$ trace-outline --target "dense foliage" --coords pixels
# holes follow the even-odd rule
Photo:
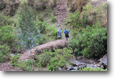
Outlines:
[[[56,71],[57,69],[61,67],[65,67],[68,63],[68,61],[72,58],[74,58],[74,56],[69,53],[72,53],[72,50],[69,50],[66,48],[62,49],[58,49],[54,51],[56,52],[47,51],[44,53],[37,56],[36,55],[37,61],[35,61],[39,63],[37,64],[43,67],[49,67],[47,68],[51,71]]]
[[[0,45],[0,63],[4,62],[5,60],[6,62],[6,55],[7,57],[10,53],[10,49],[8,45],[6,44],[2,45]]]
[[[9,16],[1,15],[0,16],[0,27],[10,25],[14,22],[13,21]]]
[[[24,5],[20,7],[19,18],[19,26],[18,37],[20,40],[20,42],[18,43],[20,43],[22,47],[29,49],[30,49],[38,45],[39,44],[35,41],[40,40],[41,40],[41,37],[39,27],[36,27],[36,24],[35,19],[36,19],[34,15],[34,12],[32,8],[26,5]]]
[[[12,46],[13,48],[16,43],[16,36],[14,35],[13,28],[12,27],[8,25],[9,26],[1,26],[0,29],[0,62],[4,62],[6,59],[6,55],[7,57],[10,53],[12,49]],[[15,47],[16,49],[16,46]]]
[[[94,56],[95,57],[101,55],[103,55],[107,53],[107,28],[92,27],[88,26],[86,29],[82,29],[82,31],[77,33],[76,38],[70,41],[72,42],[68,45],[73,48],[76,55],[82,54],[84,57],[89,57],[87,58]]]

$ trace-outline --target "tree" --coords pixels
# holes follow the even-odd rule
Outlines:
[[[18,42],[22,45],[21,46],[27,49],[30,49],[38,45],[39,43],[36,42],[36,40],[41,40],[41,36],[40,32],[39,27],[36,27],[36,22],[35,21],[36,19],[34,14],[34,10],[30,7],[27,5],[22,5],[20,6],[19,19],[18,17],[19,21],[18,34],[17,35],[20,40],[20,42]]]

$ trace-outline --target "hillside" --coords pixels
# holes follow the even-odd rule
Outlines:
[[[87,70],[94,71],[107,71],[107,1],[105,0],[1,0],[0,5],[0,70],[3,71],[89,71]],[[66,40],[64,32],[65,28],[69,31],[69,38],[70,39]],[[61,29],[62,29],[61,39],[58,39],[57,34],[58,36],[57,32]]]

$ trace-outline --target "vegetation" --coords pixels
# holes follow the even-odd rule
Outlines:
[[[8,45],[6,44],[2,45],[0,45],[0,63],[2,63],[6,61],[6,55],[7,57],[10,53],[10,49]]]
[[[19,16],[19,29],[21,30],[18,31],[18,35],[17,35],[20,40],[20,42],[19,42],[21,46],[25,48],[30,49],[38,45],[38,42],[37,44],[36,39],[39,40],[41,40],[41,37],[39,27],[36,27],[35,19],[36,19],[33,12],[34,12],[32,8],[26,5],[22,5],[24,6],[21,6]]]
[[[69,8],[67,8],[68,16],[67,17],[62,19],[66,19],[61,27],[57,27],[61,24],[58,25],[58,20],[55,15],[55,9],[56,5],[62,0],[21,0],[20,4],[18,5],[17,3],[17,8],[15,8],[16,5],[11,8],[11,10],[14,16],[11,16],[5,15],[5,8],[6,2],[4,5],[4,0],[2,0],[2,3],[0,3],[0,63],[2,63],[6,61],[8,55],[9,57],[11,53],[16,53],[15,55],[10,58],[10,62],[14,67],[18,67],[24,71],[33,71],[37,69],[35,68],[47,68],[49,72],[50,71],[56,71],[60,68],[65,69],[67,65],[69,65],[68,61],[75,56],[82,56],[86,58],[98,58],[102,55],[108,54],[107,53],[107,4],[100,5],[95,7],[91,4],[90,0],[68,0],[67,4]],[[66,27],[70,32],[69,35],[70,36],[68,41],[67,44],[68,47],[61,49],[53,49],[52,48],[53,52],[49,49],[41,52],[43,53],[36,55],[35,60],[31,59],[24,61],[19,60],[20,56],[16,54],[19,53],[20,49],[22,48],[28,50],[30,50],[38,45],[44,44],[51,41],[59,39],[57,37],[57,30],[61,28],[62,28],[62,32]],[[87,67],[80,70],[81,71],[105,71],[108,69],[104,70],[99,68],[91,68]],[[75,9],[68,12],[70,8]],[[10,6],[12,2],[8,1],[8,2]],[[14,11],[16,12],[12,11],[12,10],[13,9],[18,9]],[[64,35],[62,33],[62,39]],[[74,55],[70,54],[74,52]],[[14,0],[13,5],[16,1]],[[60,16],[60,12],[58,12]],[[61,15],[63,16],[63,12]]]
[[[55,71],[59,68],[62,67],[66,67],[64,66],[68,65],[68,61],[72,58],[74,58],[74,57],[72,54],[71,56],[72,50],[69,50],[66,48],[62,49],[59,49],[55,50],[54,48],[55,52],[47,51],[44,53],[37,56],[36,57],[37,61],[35,62],[38,62],[38,65],[44,67],[49,67],[47,68],[51,71]]]
[[[55,71],[59,68],[61,67],[65,68],[65,66],[69,64],[68,62],[71,58],[75,58],[74,57],[72,54],[71,56],[72,50],[69,50],[66,48],[62,49],[56,49],[58,50],[54,49],[55,52],[51,52],[50,50],[48,51],[46,51],[42,54],[36,56],[36,61],[32,60],[23,61],[19,61],[20,59],[19,60],[19,55],[15,55],[11,57],[11,62],[10,62],[13,66],[18,67],[23,70],[26,71],[32,71],[35,69],[33,68],[40,67],[38,68],[46,67],[50,70],[48,71]]]
[[[107,28],[103,27],[103,26],[100,19],[102,19],[98,16],[100,16],[98,11],[97,15],[93,14],[93,15],[92,14],[93,11],[91,11],[92,9],[92,5],[87,5],[87,6],[83,8],[83,12],[82,13],[78,12],[71,13],[67,21],[69,25],[70,23],[71,27],[70,29],[76,28],[76,30],[71,31],[73,32],[72,35],[73,37],[69,44],[69,46],[73,48],[75,53],[75,55],[80,56],[78,55],[83,55],[81,56],[89,58],[94,57],[99,57],[99,55],[103,55],[107,53]],[[93,16],[92,19],[90,17],[90,21],[89,18],[90,14],[92,16]]]
[[[0,27],[10,25],[12,25],[13,21],[14,20],[9,17],[10,16],[1,15],[0,16]]]
[[[13,66],[17,67],[18,65],[19,54],[18,56],[17,54],[15,55],[10,58],[11,62],[10,62]]]
[[[108,69],[104,70],[100,68],[93,68],[87,67],[79,70],[82,71],[108,71],[106,70]]]
[[[81,54],[85,57],[91,58],[92,57],[97,57],[102,54],[103,55],[107,53],[107,28],[95,27],[96,28],[88,26],[87,27],[86,29],[81,29],[83,30],[79,33],[78,31],[76,38],[70,41],[72,42],[68,45],[73,48],[76,55],[80,55]]]

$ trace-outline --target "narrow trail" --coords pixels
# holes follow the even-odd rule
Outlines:
[[[25,53],[20,55],[20,59],[24,61],[29,59],[33,59],[34,56],[39,52],[43,50],[50,49],[53,47],[58,48],[67,46],[66,45],[66,40],[65,40],[61,39],[63,40],[58,40],[52,41],[48,43],[46,43],[42,45],[40,45],[32,49],[30,50],[32,51],[28,51],[24,52]],[[33,53],[30,53],[31,52]]]
[[[65,19],[65,18],[67,15],[66,2],[66,0],[61,0],[59,4],[57,4],[58,8],[57,10],[57,14],[56,19],[57,17],[58,23],[57,23],[61,28],[62,26],[62,24]]]
[[[57,16],[56,17],[58,21],[57,24],[57,26],[59,26],[57,30],[61,29],[64,30],[66,28],[62,26],[64,25],[62,25],[64,21],[67,16],[68,12],[67,11],[67,4],[66,6],[67,0],[62,0],[58,3],[60,4],[57,4],[58,9],[56,9],[57,11],[56,12]],[[62,39],[65,39],[65,36],[63,32],[62,35]]]
[[[8,62],[4,62],[6,63],[0,63],[0,71],[21,71],[21,69],[11,66],[13,65]]]

